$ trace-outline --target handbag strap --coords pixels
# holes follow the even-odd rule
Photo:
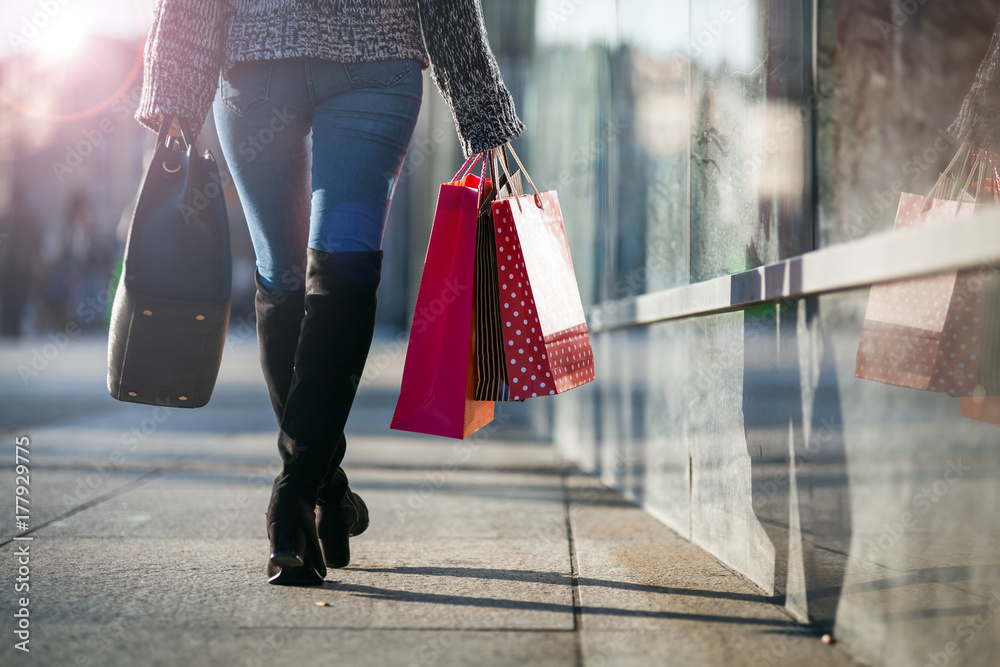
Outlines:
[[[177,118],[182,133],[182,137],[185,143],[185,150],[194,146],[194,142],[192,138],[188,126],[180,118],[172,114],[168,114],[163,117],[157,139],[157,145],[166,145],[167,138],[174,118]]]

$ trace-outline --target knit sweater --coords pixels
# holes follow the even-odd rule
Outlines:
[[[432,78],[452,112],[465,156],[480,152],[518,137],[523,128],[488,43],[479,0],[157,0],[151,29],[146,43],[143,92],[136,118],[150,129],[158,130],[164,116],[175,115],[188,124],[195,135],[209,112],[218,86],[220,72],[224,75],[236,62],[305,56],[347,62],[366,62],[402,58],[418,60],[424,68],[433,65]]]

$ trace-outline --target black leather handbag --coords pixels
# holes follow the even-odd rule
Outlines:
[[[199,407],[209,403],[220,367],[230,313],[232,272],[229,233],[223,188],[217,163],[208,151],[199,156],[186,128],[182,139],[167,136],[173,118],[164,118],[153,157],[141,185],[127,238],[123,267],[113,303],[109,334],[107,384],[111,396],[122,401],[178,407]]]

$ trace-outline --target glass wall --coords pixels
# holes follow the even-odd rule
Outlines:
[[[730,275],[820,248],[890,231],[901,192],[927,194],[960,145],[948,132],[988,46],[1000,4],[996,0],[956,3],[891,3],[784,0],[669,0],[653,3],[636,0],[488,0],[483,3],[490,37],[527,129],[518,145],[538,186],[558,190],[586,306]]]
[[[960,299],[963,331],[917,339],[902,303],[920,299],[920,288],[904,299],[892,289],[917,289],[908,283],[830,293],[592,333],[598,379],[549,403],[555,440],[564,454],[753,581],[793,616],[835,634],[844,648],[868,665],[925,664],[946,655],[951,665],[993,664],[1000,645],[994,610],[1000,608],[996,504],[1000,499],[1000,308],[995,267],[986,265],[952,280],[943,303],[960,294],[957,285],[980,285]],[[518,0],[485,4],[488,27],[528,130],[517,145],[539,187],[558,190],[584,302],[596,314],[627,297],[687,286],[892,231],[902,194],[926,195],[961,146],[948,131],[986,53],[1000,9],[1000,0],[955,3],[775,0]],[[898,320],[873,318],[879,289],[889,289]],[[885,373],[924,378],[929,386],[886,380]],[[844,260],[843,275],[860,270]],[[936,248],[922,249],[929,263]]]

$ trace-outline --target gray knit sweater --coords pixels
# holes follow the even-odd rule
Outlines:
[[[348,62],[363,62],[404,58],[417,59],[424,68],[433,63],[432,77],[452,111],[465,156],[497,146],[520,135],[523,127],[487,41],[479,0],[157,0],[151,29],[146,46],[143,92],[136,118],[150,129],[158,129],[165,115],[175,115],[192,125],[192,132],[197,132],[207,115],[216,92],[220,76],[236,62],[304,56]]]

